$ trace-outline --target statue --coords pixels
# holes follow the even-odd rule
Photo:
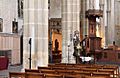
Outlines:
[[[82,50],[82,47],[80,46],[79,33],[80,32],[76,31],[74,33],[73,45],[74,43],[74,51],[73,55],[76,59],[76,63],[79,63],[80,61],[80,54]]]
[[[12,31],[14,32],[12,33],[18,33],[18,22],[16,22],[16,18],[15,17],[13,22],[12,20],[13,29]]]
[[[57,52],[59,47],[59,43],[57,39],[55,39],[55,52]]]

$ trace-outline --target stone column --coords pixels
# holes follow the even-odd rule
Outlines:
[[[120,8],[119,10],[120,6],[120,0],[119,1],[115,1],[115,9],[116,7],[115,12],[115,39],[116,45],[120,46]]]
[[[95,9],[95,1],[93,0],[89,0],[89,9]]]
[[[79,29],[83,30],[80,32],[82,32],[81,36],[82,35],[81,39],[84,39],[86,34],[87,35],[88,35],[87,31],[88,33],[87,29],[88,30],[87,20],[88,20],[86,17],[86,13],[85,13],[87,9],[88,4],[88,0],[81,0],[81,11],[80,18],[81,24],[81,28]]]
[[[73,42],[72,38],[73,38],[74,31],[78,30],[79,32],[80,28],[79,30],[80,22],[80,0],[62,0],[62,38],[63,36],[62,41],[63,41],[62,44],[62,63],[75,63],[75,59],[73,55],[74,50],[73,47]]]
[[[105,21],[106,17],[105,15],[106,13],[105,4],[105,0],[100,0],[99,3],[100,1],[99,5],[100,3],[100,9],[103,10],[103,17],[100,17],[100,25],[101,27],[100,32],[100,36],[102,39],[102,45],[101,43],[102,47],[103,47],[107,46],[106,45],[105,41],[106,43],[105,34],[105,29],[106,23],[105,25],[106,19]]]
[[[107,8],[106,6],[107,10],[106,12],[107,16],[107,31],[106,44],[108,45],[112,44],[112,43],[114,40],[114,34],[115,36],[114,31],[115,27],[114,29],[115,25],[114,27],[115,23],[114,25],[114,0],[107,0]]]
[[[115,1],[116,0],[111,0],[110,5],[110,10],[111,8],[110,13],[110,17],[111,17],[109,22],[110,26],[109,28],[108,26],[109,30],[107,31],[111,31],[109,34],[110,44],[114,43],[112,42],[115,41],[115,3],[114,5]]]
[[[48,64],[48,0],[24,0],[24,25],[23,40],[24,40],[23,43],[24,47],[23,48],[23,68],[29,68],[29,61],[28,57],[29,59],[30,50],[29,39],[32,38],[32,47],[31,52],[32,50],[31,56],[32,58],[31,62],[32,66],[30,67],[35,68],[38,66],[47,66]]]

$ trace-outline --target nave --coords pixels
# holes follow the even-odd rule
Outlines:
[[[119,78],[119,67],[118,65],[102,64],[75,64],[59,63],[55,63],[53,64],[48,64],[48,66],[46,67],[42,67],[38,66],[37,69],[24,69],[24,72],[9,72],[9,78]]]

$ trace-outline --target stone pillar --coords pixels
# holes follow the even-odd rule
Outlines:
[[[102,44],[101,42],[102,47],[105,47],[106,45],[105,30],[105,25],[106,27],[105,21],[106,23],[106,18],[105,14],[106,14],[105,4],[105,0],[100,0],[99,3],[100,1],[99,6],[100,4],[100,9],[103,10],[103,17],[100,17],[100,25],[101,27],[100,32],[100,36],[102,39]]]
[[[89,9],[95,9],[95,0],[89,0]]]
[[[114,5],[115,1],[116,0],[111,0],[110,5],[111,13],[110,11],[110,16],[111,16],[109,24],[110,24],[109,31],[111,31],[109,34],[110,44],[114,43],[112,42],[115,41],[115,3]],[[111,38],[111,39],[110,40],[110,38]]]
[[[88,30],[87,20],[88,20],[86,17],[86,13],[85,13],[87,9],[88,4],[88,0],[81,0],[81,9],[80,18],[81,24],[80,22],[81,29],[80,27],[81,31],[82,35],[81,33],[82,36],[81,39],[84,39],[86,34],[87,35],[88,35],[87,31],[88,33],[87,29]]]
[[[62,38],[63,36],[62,41],[63,41],[62,44],[62,63],[75,63],[75,59],[73,55],[74,50],[73,47],[73,42],[72,38],[73,38],[74,31],[78,30],[79,32],[80,28],[79,30],[80,22],[80,0],[62,0]]]
[[[107,43],[106,41],[107,45],[113,44],[111,43],[115,40],[114,37],[115,34],[114,33],[115,29],[114,31],[115,27],[114,29],[115,25],[114,27],[115,24],[114,21],[115,23],[114,19],[115,21],[114,16],[114,0],[107,0],[107,8],[106,6],[107,10],[106,12],[107,16],[107,35],[106,39]]]
[[[115,9],[116,7],[115,12],[115,42],[117,42],[116,45],[119,46],[120,46],[120,31],[119,33],[120,29],[120,8],[119,10],[120,6],[120,0],[116,1],[115,2]]]
[[[99,6],[100,0],[94,0],[94,4],[95,8],[94,6],[95,9],[99,9]]]
[[[30,67],[35,68],[38,66],[47,66],[48,64],[48,0],[24,0],[24,25],[23,40],[24,40],[23,43],[24,47],[23,48],[23,68],[29,68],[29,61],[28,57],[29,59],[30,50],[29,39],[32,38],[32,47],[31,52],[32,50],[31,56],[32,58],[31,62],[32,66]]]

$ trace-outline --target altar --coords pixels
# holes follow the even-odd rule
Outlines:
[[[0,56],[0,70],[4,70],[8,68],[8,62],[9,64],[8,59],[8,58],[4,56]]]
[[[88,57],[80,56],[80,58],[82,61],[83,62],[93,62],[94,60],[94,58],[92,57]]]

